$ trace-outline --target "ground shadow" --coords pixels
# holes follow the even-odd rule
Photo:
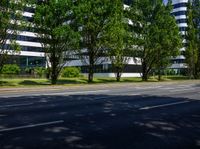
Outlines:
[[[20,82],[19,85],[50,85],[50,82],[48,80],[45,82],[41,82],[30,80],[24,80]]]
[[[0,81],[0,86],[16,86],[10,82],[6,81]]]
[[[60,96],[36,96],[12,98],[9,101],[5,98],[0,101],[1,105],[7,104],[12,101],[13,104],[26,103],[34,103],[25,107],[0,108],[0,148],[3,149],[148,149],[196,149],[200,148],[200,101],[186,98],[178,98],[158,96],[150,96],[146,95],[136,96],[110,96],[101,94],[103,95],[82,95]],[[54,121],[57,120],[63,120],[63,123],[28,128],[10,131],[1,132],[1,130],[15,126],[35,124],[41,122]],[[151,107],[157,105],[179,102],[183,102],[184,100],[189,103],[167,107],[148,109],[141,109],[144,107]]]
[[[64,78],[66,79],[59,79],[57,83],[58,85],[71,84],[78,84],[87,83],[87,79],[85,78],[80,78],[78,79],[74,78],[76,79],[72,79],[68,78],[70,79]]]

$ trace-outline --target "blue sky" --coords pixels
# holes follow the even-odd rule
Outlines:
[[[167,0],[163,0],[165,4],[166,2],[167,4]]]

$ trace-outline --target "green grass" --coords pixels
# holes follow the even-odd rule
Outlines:
[[[44,86],[51,85],[51,81],[46,79],[42,79],[26,78],[10,78],[12,79],[4,78],[0,78],[0,87],[15,87],[32,86]],[[87,84],[87,78],[83,77],[79,78],[60,78],[57,83],[57,85],[65,85],[82,84]],[[91,84],[108,83],[116,83],[116,82],[115,78],[94,78],[94,82]],[[142,81],[141,78],[123,78],[122,77],[121,82],[140,82]]]
[[[0,87],[17,87],[34,86],[32,87],[39,86],[44,86],[51,85],[51,81],[46,79],[25,78],[9,78],[11,79],[5,78],[0,78]],[[60,78],[57,83],[57,85],[66,85],[83,84],[87,84],[87,79],[86,77],[82,77],[80,78]],[[91,84],[112,83],[117,83],[115,78],[94,78],[94,82]],[[166,81],[183,80],[188,80],[189,78],[185,76],[163,76],[162,81]],[[122,78],[120,82],[118,83],[129,83],[133,82],[137,83],[142,82],[142,79],[140,78],[135,77],[133,78]],[[158,82],[157,77],[158,76],[153,76],[155,77],[149,77],[151,78],[147,81],[150,82]]]

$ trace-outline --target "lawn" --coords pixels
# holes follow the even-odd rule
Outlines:
[[[40,79],[32,78],[0,78],[0,87],[15,87],[32,86],[44,86],[51,85],[51,81],[44,78]],[[60,78],[57,83],[57,85],[65,85],[82,84],[87,84],[87,79],[86,77],[82,77],[80,78]],[[94,78],[94,80],[93,84],[108,83],[117,83],[115,79],[116,78]],[[164,76],[162,80],[163,81],[180,80],[187,80],[188,78],[189,77],[181,76]],[[122,78],[120,82],[119,83],[142,82],[141,78],[135,77],[133,78]],[[157,82],[157,77],[150,77],[149,82]]]

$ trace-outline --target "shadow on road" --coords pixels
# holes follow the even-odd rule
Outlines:
[[[62,120],[65,122],[59,124],[28,128],[10,131],[6,131],[0,132],[0,149],[148,149],[196,149],[200,148],[200,101],[197,101],[185,98],[179,98],[152,96],[145,95],[143,96],[119,96],[97,95],[75,95],[71,96],[46,96],[20,97],[9,99],[2,99],[0,102],[1,105],[8,104],[11,102],[17,104],[20,102],[34,104],[23,107],[0,108],[0,131],[9,128],[58,120]],[[144,110],[140,108],[177,102],[181,102],[182,101],[192,101],[182,104]]]

